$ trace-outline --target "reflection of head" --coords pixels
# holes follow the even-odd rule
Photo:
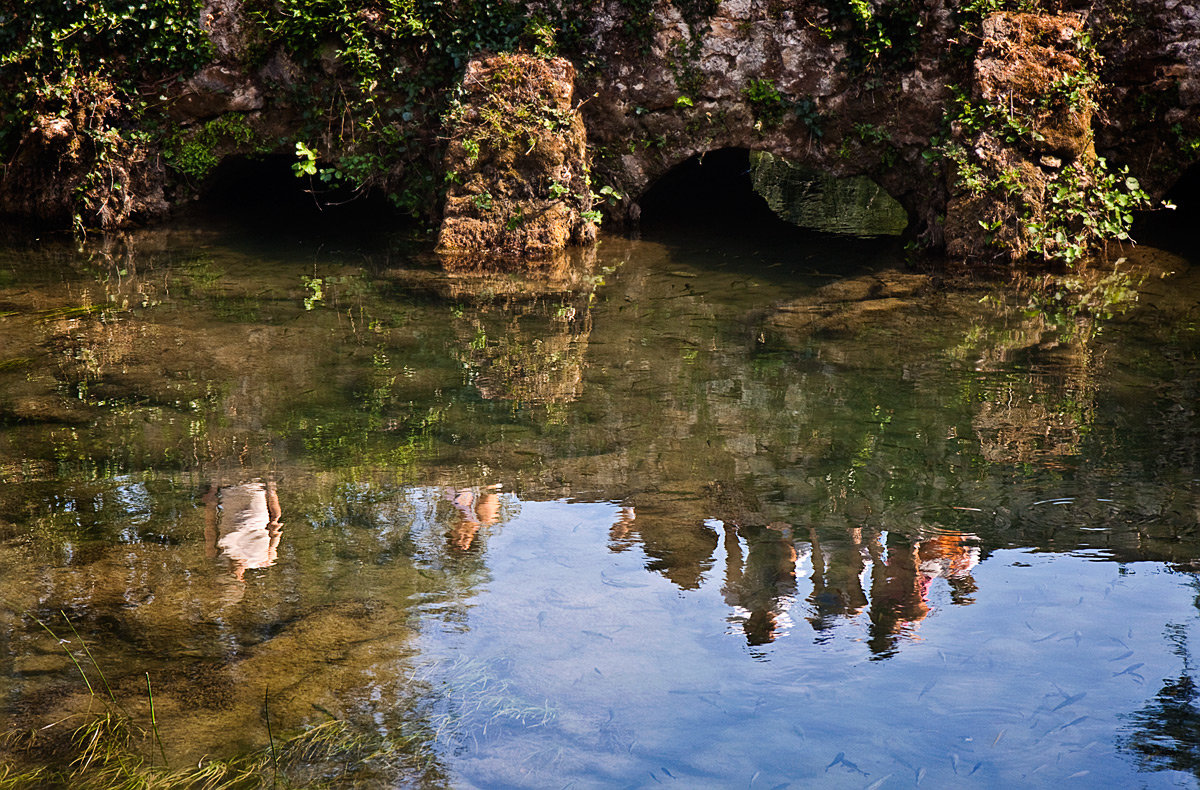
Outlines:
[[[212,484],[202,498],[206,506],[206,542],[209,555],[228,563],[232,574],[237,580],[242,580],[247,569],[271,567],[275,562],[282,527],[280,521],[281,512],[274,482],[264,483],[257,479],[246,483],[220,487]]]

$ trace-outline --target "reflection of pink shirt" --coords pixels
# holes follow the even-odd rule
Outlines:
[[[253,482],[220,489],[219,494],[223,514],[221,519],[217,544],[221,554],[242,568],[265,568],[274,564],[274,558],[270,556],[270,538],[268,527],[270,520],[265,483]]]

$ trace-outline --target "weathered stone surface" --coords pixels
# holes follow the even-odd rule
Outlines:
[[[582,216],[592,205],[584,124],[573,102],[575,69],[569,61],[506,53],[477,59],[468,64],[462,83],[463,101],[452,130],[444,167],[455,176],[447,197],[438,247],[441,252],[495,255],[506,257],[539,258],[563,251],[569,244],[592,241],[596,225]]]
[[[449,83],[420,98],[385,94],[349,67],[335,29],[314,50],[293,51],[238,0],[207,0],[200,19],[214,47],[215,61],[194,75],[144,86],[146,96],[161,96],[173,122],[188,128],[228,113],[241,113],[258,134],[257,146],[218,151],[220,157],[262,152],[262,140],[278,142],[283,154],[301,138],[330,166],[347,157],[388,162],[361,184],[400,195],[418,178],[428,194],[440,173],[427,172],[432,161],[463,175],[449,190],[442,247],[501,251],[506,255],[535,255],[590,236],[590,225],[575,216],[591,208],[587,200],[548,199],[544,175],[558,169],[576,195],[575,158],[586,127],[593,185],[610,185],[626,199],[602,208],[612,220],[637,221],[640,197],[668,170],[700,153],[731,147],[769,152],[831,177],[868,176],[900,202],[910,216],[909,233],[959,259],[1021,259],[1030,245],[1011,201],[961,189],[961,169],[940,156],[956,93],[992,107],[1024,105],[1036,134],[1020,140],[960,128],[953,133],[971,161],[991,177],[1012,172],[1023,210],[1036,222],[1048,177],[1098,153],[1116,165],[1126,165],[1153,196],[1161,196],[1200,153],[1200,0],[1100,0],[1046,4],[1039,14],[999,13],[983,20],[960,0],[934,0],[921,4],[874,0],[855,11],[819,0],[729,0],[714,4],[668,0],[632,5],[618,0],[578,3],[517,2],[514,15],[557,20],[561,60],[518,55],[477,55],[467,78],[467,108],[482,106],[478,70],[495,57],[527,58],[556,74],[527,74],[531,85],[544,78],[576,94],[549,92],[537,100],[582,116],[553,130],[568,135],[557,144],[535,133],[535,151],[482,152],[476,161],[462,145],[463,131],[482,122],[474,115],[446,118],[430,95],[453,90]],[[0,210],[60,222],[79,214],[66,197],[77,194],[79,164],[69,149],[70,112],[44,112],[0,182]],[[129,195],[94,195],[87,206],[106,227],[165,212],[163,174],[154,150],[129,149],[122,183]],[[388,110],[389,140],[402,140],[410,160],[389,160],[357,138],[347,102],[314,100],[354,94]],[[427,87],[428,46],[414,33],[412,50],[389,52],[379,69],[413,76],[410,88]],[[387,31],[394,12],[373,7],[360,13],[370,34]],[[1054,84],[1088,100],[1070,109],[1040,100]],[[188,200],[194,189],[167,190],[170,200]],[[1085,37],[1095,42],[1100,58],[1086,55]],[[429,201],[417,209],[434,218],[439,209]],[[503,195],[488,185],[510,184]],[[330,113],[313,124],[312,111]]]
[[[1084,19],[1074,14],[1047,15],[997,13],[982,21],[983,39],[974,61],[971,91],[976,116],[995,106],[1020,119],[1021,127],[962,119],[952,130],[952,137],[963,153],[955,165],[945,223],[947,254],[957,260],[991,259],[1006,262],[1022,260],[1031,247],[1028,224],[1040,221],[1047,205],[1046,189],[1054,172],[1077,161],[1090,164],[1095,158],[1092,129],[1093,99],[1085,65],[1077,54]],[[971,186],[968,167],[976,180],[990,184],[987,189]],[[1068,101],[1066,85],[1074,92]]]
[[[165,171],[159,158],[121,134],[128,120],[111,84],[97,78],[69,79],[41,99],[33,125],[23,135],[16,156],[0,174],[0,214],[15,214],[58,225],[115,228],[143,218],[161,215],[168,209],[164,195]]]
[[[184,121],[192,121],[212,118],[229,112],[248,112],[262,109],[265,103],[262,90],[244,73],[224,65],[212,64],[199,72],[185,83],[180,94],[169,103],[168,111],[174,119]]]

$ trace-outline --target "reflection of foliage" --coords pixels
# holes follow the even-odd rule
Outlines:
[[[1111,272],[1076,272],[1067,276],[1045,275],[1029,287],[1030,295],[1028,309],[1044,315],[1050,323],[1058,325],[1065,334],[1079,334],[1085,336],[1099,332],[1099,321],[1107,320],[1129,309],[1138,299],[1138,288],[1143,281],[1115,267]],[[1120,258],[1118,265],[1125,260]]]
[[[1153,771],[1172,770],[1189,772],[1200,776],[1200,695],[1194,680],[1189,674],[1182,674],[1177,678],[1167,679],[1153,701],[1131,717],[1137,730],[1128,739],[1126,746],[1133,751],[1144,768]]]
[[[433,407],[423,415],[385,418],[377,412],[338,412],[322,417],[300,419],[281,433],[301,436],[306,451],[316,462],[329,467],[347,466],[389,468],[399,475],[414,468],[418,460],[431,450],[433,429],[441,420],[443,412]]]
[[[1004,323],[974,324],[952,354],[972,361],[976,373],[984,374],[966,382],[963,397],[972,404],[972,424],[980,442],[982,457],[989,462],[1058,466],[1066,458],[1080,454],[1081,438],[1094,421],[1097,354],[1088,342],[1094,335],[1093,322],[1057,316],[1029,307],[1023,308],[1009,299],[987,296],[981,302],[991,305]],[[1048,292],[1036,285],[1030,289],[1037,294]]]
[[[1131,732],[1122,742],[1121,746],[1135,755],[1143,769],[1153,771],[1170,770],[1188,772],[1200,778],[1200,690],[1191,674],[1190,657],[1186,644],[1187,634],[1183,626],[1171,625],[1167,636],[1175,645],[1175,651],[1183,660],[1184,666],[1178,677],[1167,679],[1153,701],[1129,717],[1132,722]]]
[[[582,383],[584,357],[591,329],[590,304],[577,302],[578,308],[569,301],[537,300],[523,308],[513,304],[496,316],[507,320],[503,326],[494,326],[486,309],[478,311],[472,321],[469,340],[465,339],[464,361],[473,371],[473,382],[484,398],[510,400],[519,405],[569,403],[578,397]]]

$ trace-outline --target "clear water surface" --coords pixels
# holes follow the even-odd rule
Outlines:
[[[598,250],[527,275],[446,266],[418,248],[390,238],[266,236],[202,224],[80,242],[13,236],[0,247],[0,703],[14,733],[46,729],[33,743],[9,737],[3,758],[13,767],[67,760],[66,736],[95,706],[79,668],[144,724],[152,697],[162,744],[136,737],[130,748],[174,765],[244,753],[335,718],[373,749],[336,760],[313,754],[310,777],[343,786],[502,787],[1195,787],[1200,776],[1200,693],[1195,684],[1200,520],[1200,270],[1155,249],[1134,250],[1125,265],[1144,280],[1137,304],[1102,323],[1057,314],[985,285],[950,287],[905,270],[887,243],[809,238],[803,242],[668,235],[642,242],[608,238]]]

